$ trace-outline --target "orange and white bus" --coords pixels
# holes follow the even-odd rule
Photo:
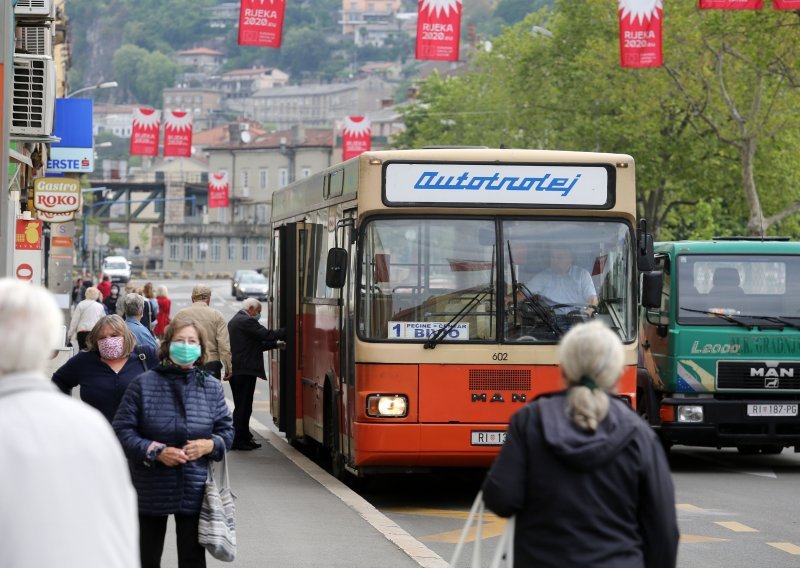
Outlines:
[[[287,328],[287,349],[270,351],[271,407],[274,421],[291,442],[317,444],[331,454],[334,471],[365,475],[387,471],[410,471],[440,467],[488,467],[502,445],[510,415],[540,394],[562,389],[557,356],[558,339],[573,325],[596,317],[618,333],[625,346],[626,367],[618,392],[635,405],[637,350],[637,264],[645,266],[653,241],[636,227],[634,160],[628,155],[503,149],[454,148],[368,152],[274,192],[272,207],[272,254],[270,272],[270,326]],[[567,271],[562,273],[553,259],[567,256]]]

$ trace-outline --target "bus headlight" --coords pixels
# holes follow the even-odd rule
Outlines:
[[[377,417],[382,418],[384,417],[397,418],[405,417],[408,413],[408,398],[404,395],[393,395],[373,394],[367,396],[367,415],[371,417]]]
[[[693,406],[679,405],[677,408],[677,417],[679,423],[694,423],[703,422],[703,406]]]

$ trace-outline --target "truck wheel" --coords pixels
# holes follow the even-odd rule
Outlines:
[[[783,450],[783,446],[776,444],[772,444],[768,445],[764,445],[760,446],[761,453],[768,455],[776,455],[780,454]]]
[[[759,453],[759,446],[752,445],[754,446],[737,446],[738,452],[743,455],[754,455]]]

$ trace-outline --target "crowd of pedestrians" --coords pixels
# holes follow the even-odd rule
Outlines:
[[[13,545],[0,550],[0,564],[12,566],[91,566],[159,568],[169,515],[174,516],[179,564],[182,568],[205,568],[206,552],[198,539],[198,526],[209,463],[223,459],[227,449],[249,451],[260,447],[249,429],[256,380],[265,377],[263,352],[285,347],[285,329],[271,330],[260,324],[262,305],[248,298],[229,322],[211,305],[211,289],[199,284],[192,289],[192,305],[170,316],[171,304],[166,287],[126,287],[114,294],[113,284],[77,282],[68,339],[74,336],[81,350],[54,373],[50,382],[43,374],[50,354],[42,345],[58,348],[65,338],[57,337],[63,318],[50,293],[38,287],[7,278],[0,283],[0,408],[0,432],[15,431],[14,436],[0,436],[0,455],[15,467],[0,468],[0,533]],[[483,485],[485,505],[501,516],[515,516],[514,565],[623,566],[675,567],[678,541],[673,485],[665,455],[651,429],[623,403],[611,396],[622,372],[623,352],[619,337],[598,321],[577,326],[564,336],[559,353],[565,390],[541,397],[519,409],[510,421],[506,441]],[[234,402],[233,416],[226,405],[222,380],[229,380]],[[66,395],[79,386],[82,403]],[[637,487],[635,492],[620,491],[619,487]],[[114,297],[113,309],[104,301]]]

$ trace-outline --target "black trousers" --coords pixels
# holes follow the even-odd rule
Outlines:
[[[252,413],[254,394],[257,378],[256,376],[242,375],[233,375],[229,381],[234,401],[233,424],[235,431],[234,442],[246,442],[252,438],[249,428],[249,421]]]
[[[175,515],[177,548],[179,568],[206,568],[205,549],[198,543],[198,529],[199,515]],[[142,568],[160,568],[166,532],[168,516],[155,516],[139,515],[140,533],[140,551]]]
[[[221,361],[210,361],[203,365],[203,370],[211,374],[216,378],[220,380],[222,379],[222,368],[223,366]]]
[[[78,341],[78,347],[80,351],[84,350],[86,347],[86,341],[90,332],[86,331],[80,331],[76,333],[77,343]]]

